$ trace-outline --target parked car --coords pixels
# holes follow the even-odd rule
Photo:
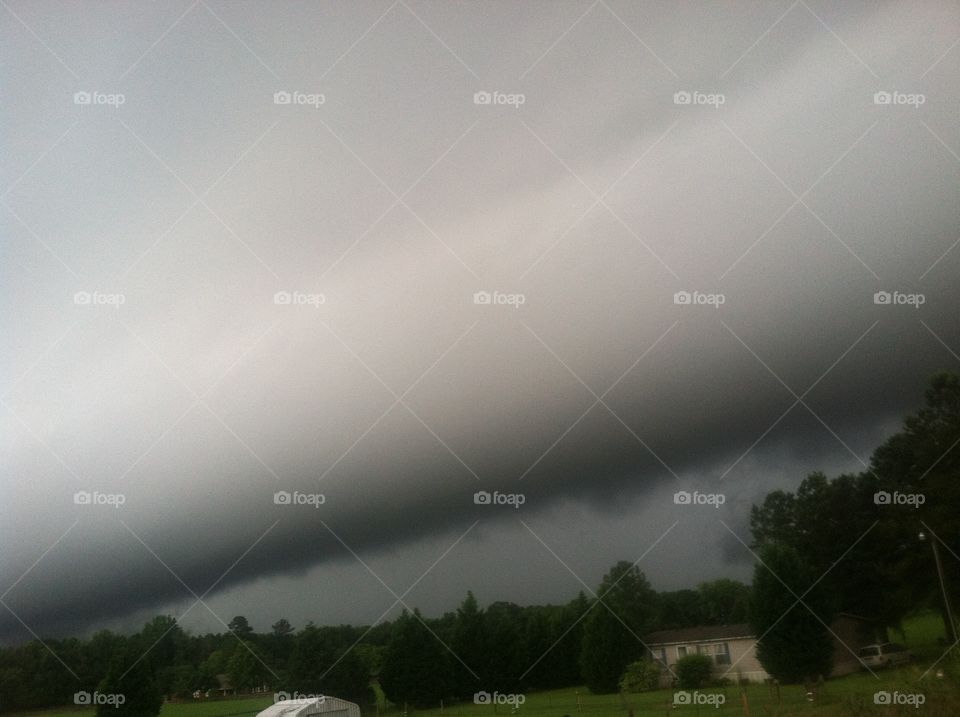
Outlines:
[[[910,662],[914,656],[903,644],[887,643],[868,645],[860,649],[859,656],[863,663],[869,667],[884,667],[902,664]]]

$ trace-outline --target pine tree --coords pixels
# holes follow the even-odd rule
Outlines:
[[[485,616],[472,592],[468,591],[466,598],[457,610],[451,644],[451,648],[461,660],[482,679],[478,680],[466,667],[455,659],[451,667],[452,688],[457,696],[462,699],[468,699],[476,692],[482,689],[489,689],[484,680],[488,659],[488,641],[485,629]]]
[[[153,671],[148,659],[141,659],[142,655],[131,651],[122,659],[115,659],[97,689],[100,701],[97,707],[97,717],[158,717],[163,703],[163,697],[155,681]]]
[[[606,574],[597,592],[601,604],[594,606],[586,622],[580,659],[582,675],[588,688],[594,693],[612,693],[618,690],[619,682],[628,664],[644,656],[644,646],[639,638],[650,629],[656,608],[656,596],[642,572],[629,562],[621,561]]]
[[[827,626],[833,617],[822,591],[815,588],[803,598],[803,604],[795,602],[815,582],[815,577],[792,547],[772,542],[760,550],[760,561],[754,570],[751,617],[751,627],[760,638],[756,655],[766,671],[781,682],[794,683],[820,676],[828,676],[832,669],[832,640]]]
[[[380,684],[387,698],[396,705],[408,704],[420,707],[431,707],[437,705],[440,700],[451,695],[448,686],[448,660],[445,648],[423,623],[419,612],[415,609],[412,615],[405,610],[393,625],[393,633],[385,655],[380,675]]]

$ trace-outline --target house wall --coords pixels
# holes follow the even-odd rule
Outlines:
[[[751,638],[740,639],[727,641],[730,650],[731,666],[716,666],[718,677],[723,676],[735,682],[745,679],[751,682],[761,682],[769,677],[768,673],[764,670],[756,656],[755,640]]]
[[[715,679],[726,678],[735,683],[739,681],[762,682],[770,677],[756,657],[756,641],[752,638],[739,638],[685,643],[681,645],[674,644],[663,646],[667,663],[674,672],[679,655],[678,648],[685,647],[688,654],[697,654],[697,645],[707,645],[727,642],[731,665],[715,665],[713,675]],[[856,654],[861,646],[877,639],[875,632],[866,622],[842,614],[829,626],[834,634],[832,638],[834,667],[830,676],[834,677],[849,674],[860,670],[862,666]],[[668,670],[662,670],[660,682],[663,687],[670,687],[673,677]],[[653,655],[659,658],[661,648],[653,645]]]
[[[675,670],[675,666],[680,656],[678,647],[686,647],[688,654],[696,654],[698,645],[704,646],[720,643],[726,643],[729,650],[731,665],[715,665],[713,675],[715,679],[725,678],[737,682],[742,679],[754,682],[761,682],[769,677],[760,664],[756,657],[754,640],[749,638],[713,641],[693,642],[682,645],[672,645],[664,646],[667,661],[671,670]],[[669,671],[662,670],[660,682],[662,687],[667,687],[671,685],[673,677]],[[654,648],[655,654],[660,648]]]

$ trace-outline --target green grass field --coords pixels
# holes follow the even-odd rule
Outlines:
[[[742,689],[736,686],[702,690],[704,694],[723,695],[723,704],[717,707],[710,705],[673,705],[673,691],[668,689],[633,695],[594,695],[582,687],[527,693],[516,717],[618,717],[654,715],[716,717],[748,714],[752,717],[839,717],[843,715],[921,715],[925,717],[957,717],[960,713],[960,687],[953,678],[939,679],[932,673],[920,679],[931,663],[942,655],[945,648],[940,642],[945,630],[939,614],[928,612],[909,619],[904,626],[904,640],[919,658],[914,664],[896,669],[878,671],[875,677],[865,671],[830,680],[823,685],[814,701],[809,701],[802,686],[749,685]],[[159,717],[249,717],[272,703],[272,696],[265,696],[165,704]],[[461,703],[430,709],[408,711],[407,717],[492,717],[512,715],[510,705],[480,705]],[[874,693],[879,691],[926,694],[927,703],[919,707],[874,705]],[[22,713],[19,717],[93,717],[93,710],[76,708]],[[364,717],[403,717],[401,708],[382,705],[364,710]],[[960,662],[947,659],[940,666],[954,665],[954,670]]]

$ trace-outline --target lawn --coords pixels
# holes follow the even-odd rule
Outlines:
[[[245,697],[226,699],[215,699],[206,701],[175,703],[165,703],[161,711],[161,717],[250,717],[274,702],[272,694],[267,696]],[[94,717],[96,711],[87,707],[78,707],[16,713],[12,717]]]
[[[915,664],[896,669],[878,671],[875,677],[865,671],[826,681],[813,702],[809,701],[802,686],[749,685],[742,689],[736,686],[702,690],[703,695],[720,696],[705,699],[724,701],[719,705],[674,705],[674,691],[666,690],[630,695],[594,695],[582,687],[527,693],[515,717],[616,717],[666,715],[678,717],[697,714],[701,717],[743,715],[751,717],[839,717],[843,715],[894,715],[919,714],[925,717],[955,717],[960,714],[960,686],[950,679],[938,679],[934,672],[923,676],[929,665],[943,654],[945,647],[940,643],[945,629],[938,613],[926,612],[905,621],[903,640],[918,658]],[[164,704],[160,717],[250,717],[272,703],[272,696]],[[511,705],[480,705],[460,703],[429,709],[410,709],[405,717],[489,717],[512,715]],[[927,702],[921,707],[874,705],[874,694],[879,691],[906,694],[925,693]],[[93,717],[93,710],[77,708],[24,713],[19,717]],[[364,717],[404,717],[402,709],[390,707],[364,709]],[[949,657],[938,665],[955,671],[960,662]]]

